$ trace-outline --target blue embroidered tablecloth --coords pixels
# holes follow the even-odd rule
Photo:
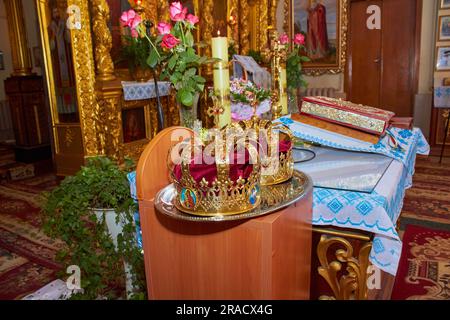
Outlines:
[[[371,232],[375,234],[370,259],[372,263],[381,269],[395,276],[397,270],[401,252],[402,244],[395,227],[401,212],[405,192],[412,184],[416,154],[429,154],[429,146],[420,129],[409,130],[394,128],[389,130],[402,148],[396,148],[389,144],[389,137],[385,136],[376,144],[371,144],[313,127],[294,121],[289,116],[278,119],[290,128],[296,137],[309,141],[321,144],[325,146],[348,150],[383,154],[394,159],[372,193],[368,193],[320,188],[314,188],[313,197],[313,225],[329,225],[346,228],[357,229]]]
[[[154,98],[156,97],[156,89],[155,85],[154,80],[151,80],[147,82],[126,81],[122,81],[122,85],[124,94],[124,101],[138,100],[142,100]],[[165,96],[169,95],[170,89],[170,82],[164,81],[158,81],[159,96]]]

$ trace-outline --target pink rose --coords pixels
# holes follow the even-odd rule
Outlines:
[[[170,16],[171,20],[176,21],[181,21],[185,19],[186,17],[187,12],[187,8],[183,8],[182,4],[179,2],[172,2],[169,9]]]
[[[161,35],[169,34],[171,30],[172,26],[170,24],[163,22],[159,22],[157,26],[158,31],[160,34]]]
[[[186,18],[186,20],[192,24],[193,25],[194,25],[199,22],[199,18],[197,16],[190,14],[188,14]]]
[[[170,34],[166,34],[163,36],[161,46],[164,48],[171,49],[181,42],[180,41],[180,40],[176,38],[176,37],[169,33]]]
[[[283,34],[279,37],[280,44],[281,43],[283,45],[288,44],[289,42],[289,38],[287,34],[285,33]]]
[[[132,29],[131,32],[131,37],[134,38],[138,38],[139,34],[137,30],[136,29]]]
[[[304,45],[305,43],[305,36],[303,34],[299,33],[297,34],[296,34],[293,40],[293,42],[297,45]]]
[[[130,10],[123,12],[120,19],[122,26],[127,26],[132,29],[134,29],[140,24],[142,20],[141,18],[134,10],[130,9]]]

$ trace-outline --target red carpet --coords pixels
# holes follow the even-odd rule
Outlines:
[[[63,244],[59,241],[47,237],[40,230],[41,223],[39,213],[39,193],[45,190],[49,190],[58,184],[57,178],[53,175],[44,175],[19,181],[0,184],[0,299],[19,299],[26,295],[35,291],[57,278],[56,274],[60,267],[55,261],[55,255],[57,251]]]
[[[407,225],[403,238],[403,246],[401,259],[392,295],[392,300],[450,300],[450,232],[435,230],[413,225]]]

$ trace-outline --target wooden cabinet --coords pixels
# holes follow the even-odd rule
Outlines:
[[[33,162],[39,160],[51,158],[50,139],[50,133],[48,119],[48,115],[45,103],[43,78],[39,76],[25,76],[21,77],[10,77],[4,81],[5,91],[8,98],[16,142],[16,160],[23,162]]]

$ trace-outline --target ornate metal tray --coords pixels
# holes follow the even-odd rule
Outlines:
[[[257,217],[272,213],[288,206],[294,203],[300,199],[312,189],[312,181],[306,174],[294,169],[293,177],[289,180],[281,184],[268,186],[261,186],[261,203],[259,207],[245,213],[233,215],[225,215],[227,216],[217,215],[208,217],[191,215],[180,211],[175,207],[173,203],[175,195],[175,187],[171,184],[160,190],[156,196],[155,207],[161,213],[175,219],[191,221],[207,222],[233,221]]]

